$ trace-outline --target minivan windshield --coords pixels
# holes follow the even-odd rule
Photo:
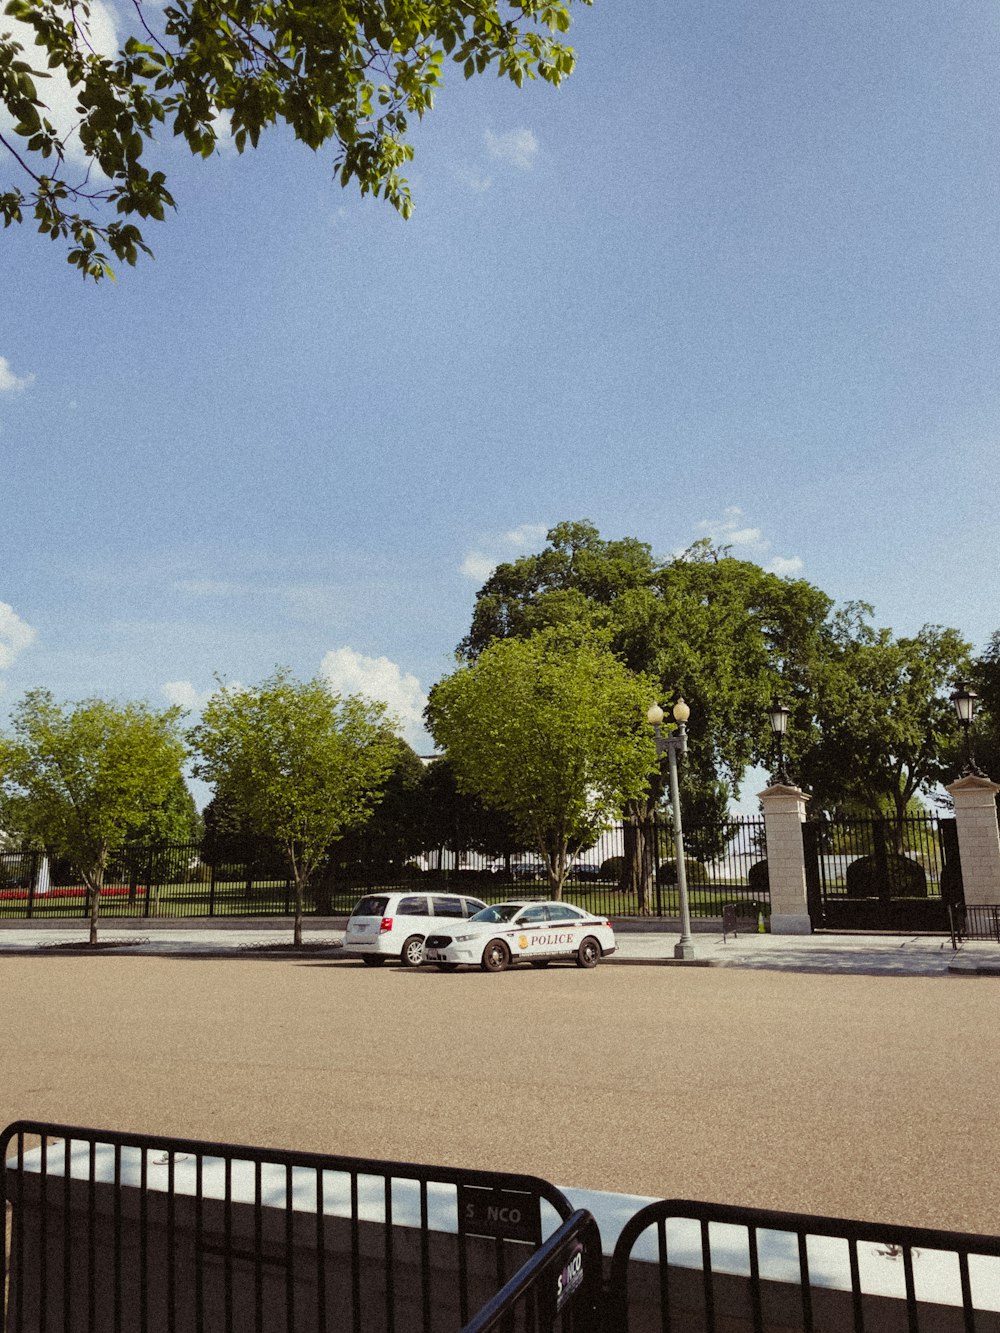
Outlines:
[[[471,921],[488,923],[492,924],[508,922],[523,908],[524,903],[506,903],[508,904],[491,905],[478,912],[470,918]]]

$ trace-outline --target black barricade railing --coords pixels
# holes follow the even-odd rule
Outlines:
[[[8,1239],[3,1259],[2,1333],[88,1330],[92,1333],[193,1333],[209,1329],[224,1333],[458,1333],[573,1211],[561,1191],[531,1176],[292,1152],[20,1121],[0,1134]]]
[[[295,908],[294,886],[278,853],[250,843],[226,849],[225,857],[198,844],[131,845],[112,853],[99,903],[101,917],[156,919],[208,916],[286,915]],[[350,861],[332,860],[305,892],[305,911],[313,916],[348,915],[359,898],[372,891],[449,889],[493,901],[514,897],[550,898],[551,885],[538,853],[526,848],[500,855],[460,844],[387,858],[376,839],[354,846]],[[640,828],[626,822],[609,827],[594,846],[573,857],[563,888],[563,897],[599,914],[619,916],[650,915],[676,918],[679,912],[677,873],[670,824],[658,816]],[[692,917],[720,917],[724,903],[735,902],[767,908],[769,899],[763,819],[730,817],[710,826],[687,829],[685,865]],[[0,851],[0,919],[52,919],[89,916],[86,889],[78,872],[70,865],[36,851]]]
[[[587,1210],[578,1210],[565,1222],[465,1327],[462,1333],[486,1333],[490,1330],[527,1329],[537,1333],[548,1333],[558,1329],[562,1333],[600,1333],[603,1280],[603,1257],[599,1230],[593,1217]]]
[[[1000,1237],[867,1223],[852,1220],[667,1199],[647,1206],[625,1225],[612,1258],[606,1327],[621,1333],[640,1327],[679,1333],[695,1328],[708,1333],[761,1333],[770,1328],[803,1330],[835,1329],[855,1333],[878,1329],[906,1329],[908,1333],[996,1327],[1000,1302]]]
[[[1000,942],[1000,904],[954,904],[949,910],[952,923],[953,942],[960,939],[975,940],[986,940]]]

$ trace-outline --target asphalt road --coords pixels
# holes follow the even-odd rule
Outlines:
[[[365,968],[356,963],[307,960],[62,957],[0,957],[5,1022],[0,1057],[0,1123],[26,1118],[358,1155],[531,1171],[562,1185],[693,1198],[1000,1234],[995,1166],[1000,1150],[1000,1046],[995,1035],[1000,978],[824,975],[700,968],[624,967],[520,969],[501,975]]]

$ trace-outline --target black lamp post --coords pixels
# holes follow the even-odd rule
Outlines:
[[[654,702],[647,712],[647,719],[653,728],[657,755],[661,760],[665,752],[668,757],[677,880],[679,897],[681,937],[674,947],[674,958],[679,959],[691,959],[695,956],[691,930],[689,902],[685,863],[678,774],[678,757],[687,753],[687,737],[686,724],[690,715],[690,707],[680,698],[671,711],[677,726],[676,732],[665,737],[661,729],[665,714],[662,708]]]
[[[960,775],[982,777],[986,776],[976,764],[974,758],[972,739],[972,725],[974,721],[977,702],[979,698],[977,692],[969,687],[965,681],[959,680],[951,697],[952,702],[965,734],[966,763]]]
[[[777,751],[777,767],[770,780],[772,784],[794,785],[785,766],[783,747],[783,741],[791,711],[783,704],[778,696],[774,695],[768,709],[769,720]]]

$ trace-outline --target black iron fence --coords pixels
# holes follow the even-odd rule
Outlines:
[[[803,841],[812,925],[829,929],[903,929],[948,930],[947,904],[961,899],[961,874],[955,822],[929,812],[897,819],[863,818],[809,821],[803,825]]]
[[[618,1333],[633,1333],[654,1328],[663,1332],[760,1333],[770,1329],[813,1330],[904,1330],[915,1333],[949,1330],[984,1333],[1000,1326],[1000,1238],[919,1228],[889,1226],[835,1218],[672,1200],[651,1204],[631,1219],[621,1233],[612,1262],[606,1327]]]
[[[194,844],[132,845],[115,852],[106,870],[99,908],[103,917],[162,918],[281,915],[295,911],[295,888],[277,852],[259,844],[230,845],[223,856]],[[523,847],[499,854],[459,844],[388,858],[377,843],[354,839],[351,860],[338,860],[336,850],[306,892],[305,911],[317,915],[347,915],[360,897],[371,891],[422,887],[466,892],[492,902],[511,897],[544,898],[552,895],[546,866],[537,853]],[[563,889],[564,898],[603,915],[672,917],[678,914],[677,869],[670,823],[658,817],[641,826],[624,822],[607,829],[591,848],[574,856]],[[744,904],[748,914],[767,913],[769,900],[763,818],[730,818],[711,826],[685,829],[685,868],[693,917],[719,917],[726,902]],[[0,851],[0,919],[82,918],[88,914],[87,891],[76,868],[37,851]]]
[[[456,1333],[539,1251],[558,1256],[563,1249],[543,1244],[573,1212],[561,1191],[536,1177],[262,1149],[18,1121],[0,1136],[8,1235],[2,1266],[0,1329],[5,1333],[77,1330],[105,1333],[235,1333]]]

